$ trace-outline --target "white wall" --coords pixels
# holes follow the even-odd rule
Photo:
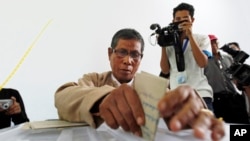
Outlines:
[[[57,118],[56,110],[54,107],[54,91],[61,85],[69,81],[76,81],[85,73],[95,71],[100,72],[105,71],[110,69],[108,59],[107,48],[109,47],[113,34],[118,30],[125,27],[131,27],[137,29],[143,36],[146,43],[145,54],[140,69],[158,75],[159,71],[160,47],[149,45],[148,38],[152,31],[148,27],[153,23],[160,23],[163,27],[170,23],[172,19],[172,8],[183,1],[177,0],[76,0],[0,0],[0,49],[1,53],[0,58],[0,84],[4,81],[16,65],[42,28],[52,18],[52,22],[15,74],[5,87],[9,87],[18,89],[24,100],[27,112],[31,120],[41,120],[53,118]],[[244,0],[218,0],[200,1],[182,0],[194,5],[196,10],[194,15],[196,19],[193,30],[200,33],[207,34],[211,33],[215,34],[219,37],[221,45],[227,42],[234,41],[239,42],[243,50],[250,53],[250,49],[248,46],[248,36],[250,32],[249,25],[249,19],[247,14],[250,11],[248,7],[250,3]]]

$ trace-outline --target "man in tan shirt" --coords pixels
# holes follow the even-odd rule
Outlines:
[[[133,29],[121,29],[113,36],[110,49],[108,47],[108,52],[111,69],[111,71],[100,73],[93,73],[85,74],[76,82],[70,82],[63,85],[57,89],[55,96],[55,105],[58,111],[59,118],[65,120],[73,122],[85,122],[95,128],[104,122],[111,128],[114,129],[121,127],[126,131],[131,132],[136,135],[141,136],[142,134],[140,126],[145,124],[145,115],[139,98],[136,92],[133,88],[133,80],[143,56],[144,45],[144,41],[140,33]],[[165,96],[159,102],[158,107],[162,117],[168,121],[169,130],[178,131],[182,129],[190,128],[194,128],[194,135],[199,138],[204,138],[207,130],[212,130],[211,138],[215,139],[219,139],[223,137],[225,133],[223,125],[223,122],[215,118],[213,114],[208,110],[206,110],[206,106],[195,90],[188,85],[184,85],[172,90],[166,92]]]

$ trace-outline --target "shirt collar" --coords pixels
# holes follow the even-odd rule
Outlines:
[[[114,77],[113,72],[111,76],[111,77],[114,82],[119,86],[122,84]],[[132,86],[133,82],[134,79],[131,80],[131,81],[127,83],[127,85]]]

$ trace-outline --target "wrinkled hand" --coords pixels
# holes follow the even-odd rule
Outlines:
[[[205,108],[204,107],[200,98],[196,93],[190,86],[186,85],[182,85],[173,90],[168,91],[166,95],[162,98],[158,104],[158,107],[161,115],[164,119],[168,119],[169,121],[168,125],[171,131],[178,131],[182,129],[184,129],[188,127],[192,127],[194,130],[194,135],[198,138],[204,138],[207,130],[211,130],[212,131],[212,135],[211,136],[214,141],[223,137],[225,133],[224,129],[223,122],[216,119],[212,112],[208,110],[201,110]]]
[[[11,98],[13,102],[13,106],[12,104],[6,112],[7,116],[8,115],[18,114],[21,113],[21,108],[19,103],[17,102],[15,97],[11,97]]]
[[[142,132],[141,131],[140,126],[145,124],[145,118],[143,109],[139,98],[137,94],[133,88],[125,84],[122,84],[121,86],[114,90],[107,96],[103,99],[102,103],[99,105],[99,109],[100,115],[106,123],[109,126],[113,129],[116,129],[121,126],[125,131],[129,131],[135,134],[135,135],[142,136]]]
[[[224,122],[220,119],[215,118],[214,114],[209,110],[207,109],[201,109],[196,119],[194,119],[194,121],[192,125],[191,126],[194,130],[194,134],[197,138],[204,139],[205,135],[207,134],[210,129],[211,131],[211,136],[212,140],[217,141],[217,140],[221,140],[224,135],[225,135]]]

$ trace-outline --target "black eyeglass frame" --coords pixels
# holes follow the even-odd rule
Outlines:
[[[141,59],[143,56],[143,54],[138,52],[139,51],[131,51],[129,52],[128,50],[124,49],[113,49],[113,52],[119,57],[123,58],[127,56],[128,54],[132,59],[137,60]]]

